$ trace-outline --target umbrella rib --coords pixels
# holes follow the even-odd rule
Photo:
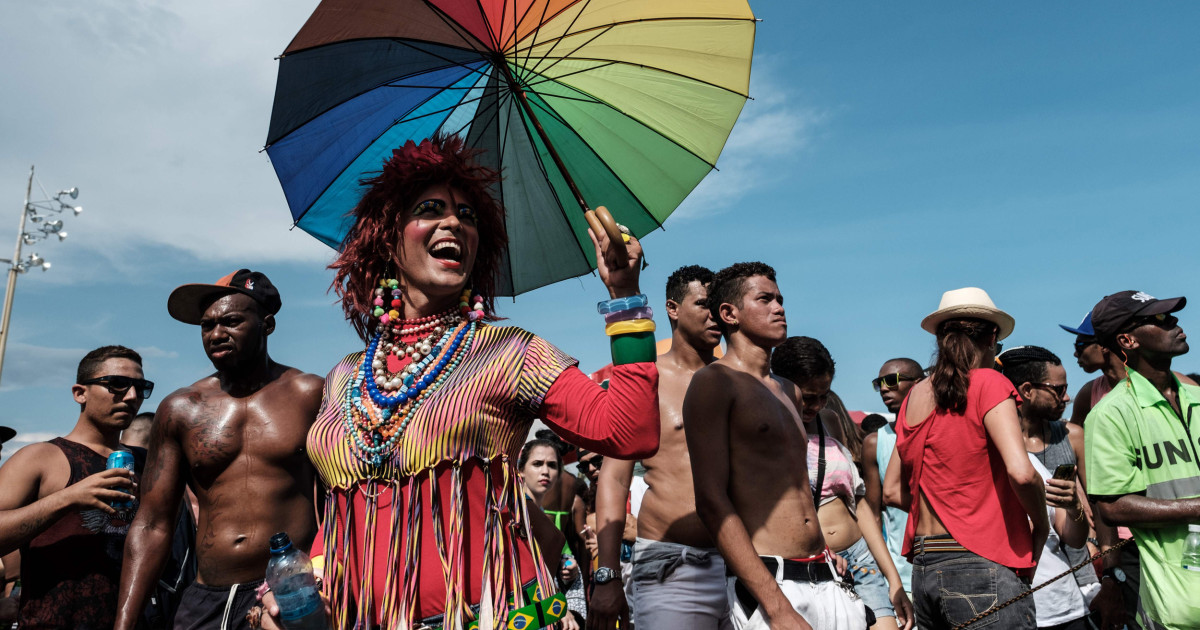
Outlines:
[[[604,28],[596,35],[562,57],[556,57],[555,60],[544,70],[548,71],[564,59],[569,58],[574,54],[593,41],[608,32],[612,27]],[[549,50],[538,58],[539,63],[546,59],[552,58],[549,56],[564,38],[557,38]],[[528,60],[532,55],[532,48],[530,48],[526,64]]]
[[[605,160],[598,155],[592,147],[588,144],[574,127],[570,123],[563,119],[553,111],[535,102],[532,104],[547,113],[554,119],[558,121],[579,138],[590,153],[596,158],[621,186],[627,191],[631,198],[635,200],[643,211],[652,219],[659,228],[663,227],[661,222],[649,210],[641,201],[639,197],[634,193],[624,181],[608,164]]]
[[[548,170],[543,160],[536,150],[536,142],[529,128],[528,124],[522,124],[522,127],[529,139],[530,146],[534,148],[535,154],[538,158],[535,162],[545,178],[547,182],[547,187],[556,200],[556,208],[571,231],[573,235],[574,233],[568,214],[555,186],[551,182]],[[590,268],[591,264],[583,247],[578,238],[573,239],[585,264]],[[562,173],[562,177],[569,179],[569,175]],[[550,150],[548,146],[546,150]]]
[[[715,164],[697,154],[692,150],[640,120],[631,116],[603,99],[566,84],[556,82],[554,79],[546,78],[538,83],[552,82],[574,92],[588,97],[593,100],[576,97],[566,96],[534,90],[529,90],[544,99],[550,97],[599,105],[606,107],[617,113],[634,120],[651,132],[676,146],[709,166],[713,169],[717,168]],[[551,113],[554,117],[565,125],[568,123],[561,116]],[[532,83],[526,82],[527,86],[532,87]]]
[[[562,34],[546,40],[538,45],[544,45],[551,41],[558,42],[564,39],[600,29],[608,30],[616,27],[646,22],[698,21],[757,22],[756,18],[716,17],[694,16],[696,17],[670,16],[671,17],[642,18],[623,20],[598,25],[572,32],[569,24]],[[546,57],[553,51],[553,47],[546,54],[541,56]],[[521,52],[521,48],[513,52]]]
[[[427,1],[426,3],[441,20],[454,31],[458,34],[460,38],[470,46],[473,51],[481,53],[491,52],[486,48],[486,44],[476,38],[472,34],[470,38],[466,37],[469,33],[456,22],[447,15],[437,6],[432,3]],[[475,47],[473,40],[484,46],[482,49]]]
[[[744,94],[736,90],[678,72],[655,66],[618,60],[584,57],[571,57],[572,61],[594,61],[604,65],[579,70],[563,76],[598,70],[611,65],[620,65],[653,70],[682,78],[740,96],[744,98],[749,98],[749,94]],[[546,77],[543,82],[548,81],[557,82],[558,77]],[[526,71],[541,75],[541,71],[531,70]],[[557,58],[561,61],[568,58]],[[553,64],[547,68],[554,67]]]
[[[314,199],[314,203],[310,204],[295,220],[295,226],[305,217],[315,204],[315,200],[319,200],[329,189],[346,171],[365,151],[371,147],[378,138],[378,135],[374,140],[368,143],[355,155],[353,159],[347,161],[346,165],[322,190]],[[463,100],[453,107],[447,108],[412,118],[402,117],[394,121],[388,128],[389,129],[401,122],[409,122],[430,116],[434,114],[450,110],[469,101]],[[409,112],[419,108],[428,102],[438,94],[434,93],[429,96],[409,109]]]
[[[566,31],[569,32],[586,10],[592,0],[583,0],[583,3],[579,10],[568,25]],[[563,38],[554,38],[553,43],[547,53],[548,54],[554,51],[558,44]],[[533,45],[531,44],[527,51],[525,62],[527,65],[532,56]],[[538,25],[534,32],[534,40],[539,33],[544,23]],[[520,49],[512,51],[519,56]]]
[[[494,49],[498,46],[498,39],[489,20],[481,0],[476,0],[475,4],[479,10],[479,14],[484,24],[491,39],[491,43]]]
[[[336,107],[376,89],[388,87],[402,87],[389,85],[394,81],[417,75],[443,70],[449,67],[458,67],[466,69],[468,73],[483,74],[478,70],[471,68],[471,64],[488,63],[485,59],[476,59],[469,62],[460,62],[418,48],[403,39],[391,39],[395,42],[425,53],[446,63],[447,65],[415,71],[400,77],[393,77],[385,83],[378,84],[342,100],[327,109],[316,113],[306,120],[295,125],[292,130],[267,144],[264,148],[268,148],[282,141],[323,115],[327,113]]]
[[[545,23],[547,14],[549,7],[549,0],[544,0],[543,9],[537,25],[531,33],[533,39],[535,43],[540,30],[541,25]],[[518,40],[516,40],[517,29],[514,28],[512,45],[515,46]],[[509,46],[509,41],[505,41],[503,50]],[[522,16],[521,23],[525,22],[525,16]],[[528,63],[528,55],[524,61]],[[525,15],[529,15],[527,11]]]

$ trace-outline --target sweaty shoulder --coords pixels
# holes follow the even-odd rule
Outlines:
[[[296,394],[301,395],[320,395],[324,384],[324,378],[317,375],[304,372],[296,368],[289,367],[285,367],[285,371],[281,377],[290,388],[294,389]]]

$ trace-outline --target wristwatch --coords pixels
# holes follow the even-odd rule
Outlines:
[[[1125,583],[1127,578],[1126,573],[1119,567],[1113,567],[1106,569],[1102,572],[1101,579],[1106,578],[1110,578],[1121,584]]]
[[[593,579],[597,585],[603,585],[615,580],[613,579],[620,580],[620,573],[608,567],[599,567],[593,574]]]

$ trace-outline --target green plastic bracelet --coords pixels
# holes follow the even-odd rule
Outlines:
[[[611,336],[611,354],[614,366],[635,363],[655,361],[657,356],[656,346],[653,332],[639,332]]]

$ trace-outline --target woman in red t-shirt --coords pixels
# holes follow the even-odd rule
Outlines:
[[[925,629],[952,628],[1026,590],[1048,532],[1043,482],[1025,454],[1017,411],[1019,397],[1009,381],[993,369],[997,341],[1012,333],[1013,318],[995,307],[985,291],[973,287],[945,292],[938,310],[925,318],[921,327],[937,336],[938,353],[932,377],[915,385],[900,408],[897,424],[897,444],[885,480],[885,502],[909,512],[903,551],[913,565],[913,599],[918,627]],[[998,628],[1035,628],[1034,604],[1030,597],[989,615]]]

